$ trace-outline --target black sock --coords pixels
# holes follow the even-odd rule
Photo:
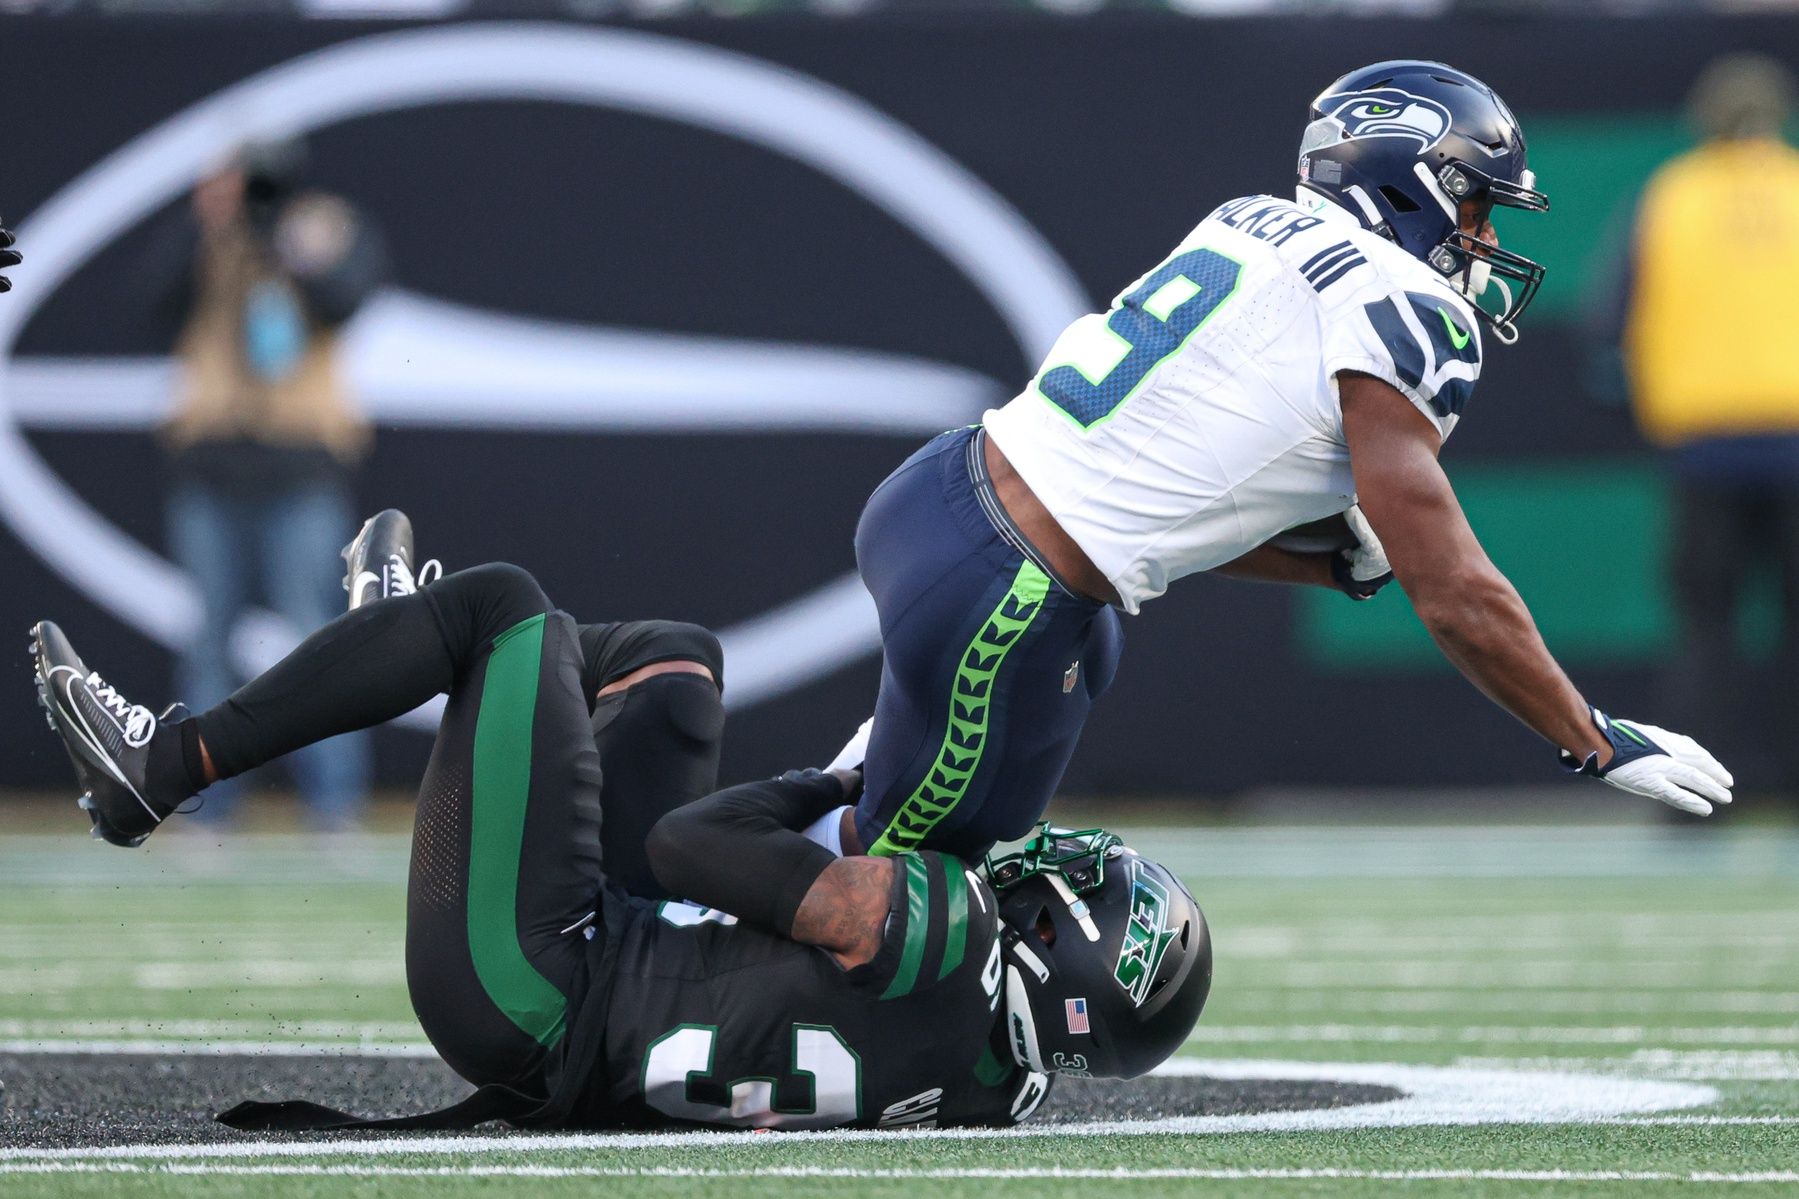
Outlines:
[[[197,722],[190,719],[179,723],[184,764],[189,784],[196,794],[208,785],[204,755]]]
[[[171,723],[158,722],[149,744],[146,765],[147,800],[164,815],[204,787],[203,775],[198,776],[189,768],[185,742],[194,737],[196,757],[199,743],[194,733],[194,721],[189,719]]]

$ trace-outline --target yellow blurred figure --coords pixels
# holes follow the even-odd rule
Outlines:
[[[1693,102],[1694,116],[1707,140],[1659,169],[1644,191],[1635,229],[1635,271],[1625,342],[1636,415],[1647,437],[1669,448],[1717,436],[1799,432],[1799,341],[1789,333],[1799,308],[1799,153],[1780,139],[1793,88],[1786,68],[1755,55],[1720,59],[1699,79]]]
[[[1646,438],[1669,453],[1674,504],[1671,579],[1682,644],[1670,674],[1671,700],[1702,732],[1718,732],[1723,754],[1747,760],[1763,785],[1799,787],[1799,573],[1799,287],[1799,153],[1781,139],[1794,99],[1794,78],[1785,66],[1762,55],[1720,57],[1706,68],[1694,87],[1689,109],[1702,144],[1661,167],[1644,190],[1634,228],[1621,330],[1635,418]],[[1737,617],[1745,583],[1771,569],[1780,590],[1782,627],[1772,684],[1756,686],[1756,665],[1740,661]]]

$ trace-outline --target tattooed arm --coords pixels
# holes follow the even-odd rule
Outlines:
[[[882,944],[893,884],[901,866],[894,858],[842,857],[831,863],[808,890],[795,915],[791,935],[794,940],[830,950],[843,966],[850,968],[872,961]]]
[[[739,919],[831,952],[847,969],[872,960],[880,946],[898,872],[897,863],[886,858],[839,858],[796,831],[843,802],[855,782],[854,771],[806,771],[733,787],[668,813],[652,828],[645,848],[656,879],[672,894],[736,915]]]

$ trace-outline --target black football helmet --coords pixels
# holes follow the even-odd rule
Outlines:
[[[999,900],[1004,963],[1007,1034],[1015,1061],[1028,1069],[1078,1076],[1132,1078],[1149,1071],[1172,1055],[1190,1034],[1208,997],[1212,967],[1209,931],[1201,909],[1171,871],[1125,847],[1118,837],[1099,829],[1072,831],[1043,826],[1020,854],[988,859],[983,869]]]
[[[1490,87],[1470,75],[1440,63],[1418,60],[1381,62],[1346,74],[1324,89],[1313,102],[1298,161],[1300,187],[1324,195],[1434,269],[1465,295],[1504,343],[1517,340],[1516,321],[1536,294],[1546,270],[1541,264],[1460,229],[1458,206],[1468,201],[1476,205],[1476,229],[1482,228],[1494,205],[1543,212],[1549,203],[1528,167],[1525,141],[1517,119]],[[1481,306],[1490,285],[1497,285],[1502,301]]]

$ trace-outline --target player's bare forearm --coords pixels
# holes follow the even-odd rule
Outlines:
[[[1297,553],[1266,543],[1233,560],[1213,568],[1209,573],[1244,580],[1335,588],[1330,563],[1332,555],[1328,553]]]
[[[1452,594],[1417,596],[1407,593],[1424,624],[1448,660],[1490,698],[1554,744],[1584,757],[1588,752],[1600,752],[1602,761],[1609,757],[1610,748],[1594,726],[1585,701],[1551,655],[1522,599],[1506,578],[1488,562],[1486,571],[1466,580]]]
[[[881,945],[894,875],[899,866],[893,858],[846,857],[838,859],[816,879],[795,913],[791,935],[794,940],[823,948],[833,953],[847,969],[872,961]]]
[[[1480,547],[1435,456],[1440,442],[1435,428],[1400,392],[1381,380],[1347,372],[1339,377],[1341,407],[1361,509],[1382,541],[1395,576],[1422,621],[1450,661],[1482,691],[1552,743],[1581,757],[1597,752],[1602,762],[1609,758],[1610,746],[1592,723],[1587,704],[1551,656],[1521,598]]]

